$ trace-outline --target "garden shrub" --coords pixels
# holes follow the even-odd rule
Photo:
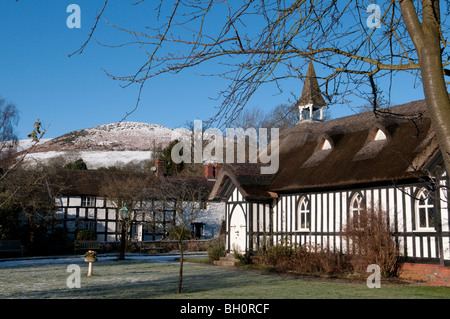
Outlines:
[[[80,158],[73,162],[68,163],[63,167],[67,169],[83,170],[87,170],[87,166],[85,162]]]
[[[356,273],[366,273],[368,265],[375,264],[379,266],[383,276],[388,277],[397,276],[399,267],[399,246],[394,242],[393,231],[387,220],[387,214],[381,210],[362,210],[359,215],[350,218],[344,228],[343,235],[347,245],[347,253],[351,258],[352,265]]]
[[[264,249],[260,250],[257,256],[253,258],[254,262],[266,266],[273,267],[281,271],[292,272],[300,274],[316,274],[333,275],[349,271],[350,265],[347,258],[340,253],[330,252],[319,245],[315,245],[305,244],[300,246],[295,244],[279,243],[278,244],[269,246]]]
[[[209,243],[209,247],[207,249],[208,257],[210,262],[212,262],[215,260],[219,260],[225,253],[225,246],[224,237],[225,236],[221,235],[219,237],[211,239]]]
[[[339,252],[332,252],[325,248],[319,245],[303,244],[305,245],[300,246],[295,250],[291,259],[291,269],[295,272],[304,274],[308,273],[313,274],[317,274],[334,275],[347,272],[350,270],[350,266],[346,257]]]
[[[267,247],[264,253],[264,263],[270,266],[274,267],[278,267],[285,268],[289,262],[289,258],[293,255],[294,249],[290,244],[286,244],[280,243],[281,244],[272,245]]]
[[[97,240],[97,236],[95,231],[86,229],[84,230],[80,230],[77,232],[76,239],[82,241],[93,241]]]

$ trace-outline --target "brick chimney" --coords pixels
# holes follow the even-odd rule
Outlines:
[[[208,179],[213,179],[214,177],[214,169],[213,164],[210,163],[208,164],[204,167],[205,171],[205,177]]]
[[[155,162],[156,171],[155,173],[156,177],[164,177],[164,160],[160,160],[156,159]]]
[[[219,173],[220,169],[220,168],[216,162],[215,164],[209,163],[204,167],[205,171],[205,177],[208,179],[216,179]]]
[[[216,162],[214,165],[215,170],[214,171],[214,175],[217,180],[217,178],[218,176],[221,168]]]

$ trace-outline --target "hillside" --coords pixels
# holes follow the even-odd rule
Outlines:
[[[33,151],[33,153],[53,151],[105,151],[147,151],[166,146],[170,141],[180,136],[177,131],[160,125],[135,122],[122,122],[120,123],[112,123],[91,128],[74,131],[48,141],[36,147]]]
[[[85,161],[89,169],[95,169],[104,166],[104,167],[133,162],[139,162],[145,160],[149,160],[153,151],[157,149],[165,147],[171,141],[175,139],[180,138],[181,134],[179,129],[174,130],[160,125],[135,122],[122,122],[102,125],[96,127],[74,131],[53,139],[49,139],[33,148],[27,158],[27,162],[33,162],[34,160],[45,161],[54,158],[62,157],[69,160],[73,160],[81,158]],[[26,141],[22,141],[21,145],[27,145]]]

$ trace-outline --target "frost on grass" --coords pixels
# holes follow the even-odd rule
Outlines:
[[[91,298],[129,299],[160,298],[164,299],[183,298],[227,298],[234,299],[257,298],[358,298],[448,298],[448,290],[444,287],[423,287],[419,286],[383,287],[383,289],[368,289],[365,283],[355,284],[330,283],[322,281],[296,279],[284,276],[263,274],[236,269],[229,269],[185,263],[182,294],[176,294],[179,267],[177,263],[169,262],[153,262],[146,259],[130,259],[124,261],[108,260],[100,260],[93,265],[94,276],[87,277],[88,264],[78,260],[65,260],[66,263],[37,262],[32,264],[0,262],[0,298],[26,298],[53,299],[62,298],[66,299]],[[66,284],[68,275],[67,266],[74,263],[81,267],[81,288],[68,288]]]
[[[67,266],[74,263],[74,260],[69,260],[65,263],[60,262],[55,264],[41,261],[30,264],[22,263],[12,263],[0,265],[0,298],[141,298],[158,297],[159,293],[166,294],[175,292],[178,265],[169,263],[156,263],[143,260],[126,260],[121,262],[114,260],[105,260],[94,263],[93,272],[93,277],[87,277],[88,264],[77,260],[76,264],[81,267],[81,288],[67,288],[67,278],[72,274],[67,271]]]

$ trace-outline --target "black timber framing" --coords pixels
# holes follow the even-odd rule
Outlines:
[[[323,245],[325,239],[328,249],[331,241],[335,251],[343,249],[343,241],[339,240],[339,246],[336,245],[337,239],[342,229],[336,229],[337,222],[342,227],[344,214],[348,212],[349,197],[355,191],[362,191],[365,197],[370,193],[370,205],[380,204],[383,200],[387,208],[393,209],[388,216],[389,223],[394,222],[394,238],[397,244],[403,243],[403,249],[402,253],[406,261],[413,262],[425,262],[445,264],[449,263],[443,260],[442,250],[444,238],[450,238],[450,232],[444,232],[438,227],[435,232],[426,232],[406,231],[406,225],[408,218],[413,226],[415,222],[415,204],[412,192],[413,188],[419,189],[425,185],[414,180],[403,183],[393,182],[388,184],[370,185],[363,185],[368,188],[348,188],[328,190],[328,192],[316,191],[279,194],[280,196],[276,201],[281,203],[270,206],[265,202],[247,201],[236,201],[231,204],[242,204],[246,203],[248,229],[248,249],[254,250],[261,245],[261,238],[268,236],[298,236],[300,241],[303,237],[312,237]],[[294,224],[298,201],[303,196],[307,196],[310,201],[314,200],[314,216],[315,222],[313,228],[309,231],[294,230]],[[269,206],[271,211],[272,221],[267,229],[267,210]],[[345,204],[342,198],[343,194],[347,194]],[[447,207],[447,213],[450,218],[450,207]],[[406,204],[409,200],[409,212]],[[339,208],[339,218],[337,219],[338,206]],[[408,249],[413,255],[408,256]],[[313,200],[310,195],[315,195]],[[265,231],[269,228],[269,234]],[[399,203],[403,207],[398,207]]]

